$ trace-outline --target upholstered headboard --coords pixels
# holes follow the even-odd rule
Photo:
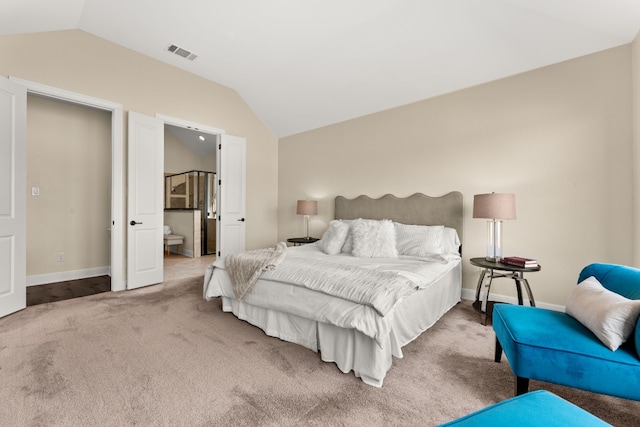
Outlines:
[[[348,199],[342,196],[337,196],[335,200],[335,219],[355,219],[359,218],[374,219],[388,219],[405,224],[428,225],[442,225],[456,229],[460,239],[463,240],[463,198],[460,192],[454,191],[440,197],[433,197],[418,193],[405,198],[399,198],[389,193],[376,200],[364,195],[359,196],[353,199]]]

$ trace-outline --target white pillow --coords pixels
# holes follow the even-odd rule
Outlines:
[[[357,257],[380,258],[396,258],[398,254],[396,247],[396,237],[395,228],[391,220],[373,220],[357,219],[351,225],[351,232],[353,236],[353,249],[352,254]]]
[[[595,277],[591,276],[580,283],[571,293],[566,304],[566,313],[575,318],[592,332],[610,349],[614,351],[623,343],[624,343],[632,332],[640,314],[640,300],[631,300],[624,297],[603,287]]]
[[[342,253],[351,254],[353,249],[353,236],[351,232],[351,224],[356,220],[340,220],[340,221],[349,225],[349,231],[347,235],[347,237],[344,244],[342,248]]]
[[[329,223],[329,227],[317,244],[324,253],[331,255],[335,255],[340,253],[344,244],[350,229],[349,224],[337,220],[333,220]]]
[[[444,254],[453,254],[460,255],[460,247],[461,243],[456,228],[444,227],[442,245]]]
[[[394,223],[396,234],[396,246],[399,255],[403,255],[421,257],[426,257],[431,254],[443,254],[443,238],[444,226],[409,225],[398,223]]]

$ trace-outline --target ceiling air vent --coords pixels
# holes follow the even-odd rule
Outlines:
[[[171,45],[170,47],[169,45],[168,51],[182,57],[192,61],[197,58],[197,55],[185,49],[179,47],[175,45]]]

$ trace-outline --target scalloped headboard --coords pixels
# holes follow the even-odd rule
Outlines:
[[[355,219],[359,218],[374,219],[388,219],[405,224],[428,225],[442,225],[455,228],[461,241],[463,237],[463,198],[460,192],[455,191],[439,197],[433,197],[418,193],[405,198],[399,198],[389,193],[376,200],[364,195],[359,196],[353,199],[348,199],[342,196],[337,196],[335,200],[335,219]]]

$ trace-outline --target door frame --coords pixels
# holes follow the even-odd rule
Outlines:
[[[122,104],[73,92],[18,78],[13,76],[8,76],[11,81],[26,87],[27,93],[99,109],[111,113],[111,140],[112,154],[111,193],[111,222],[110,226],[111,246],[110,272],[111,276],[111,291],[117,291],[126,290],[124,279],[124,233],[126,229],[124,222],[123,202],[124,188],[123,172],[124,162],[123,109]]]
[[[191,129],[197,131],[202,131],[206,133],[219,135],[226,134],[225,129],[217,128],[186,120],[170,116],[164,114],[156,113],[155,117],[161,120],[166,124],[184,128]]]

